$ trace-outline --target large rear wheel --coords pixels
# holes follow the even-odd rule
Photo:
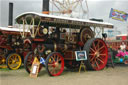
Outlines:
[[[89,60],[85,61],[85,65],[87,66],[87,69],[92,70],[100,70],[104,68],[106,66],[108,58],[108,51],[107,47],[105,43],[102,39],[98,38],[93,38],[89,40],[88,40],[85,45],[84,48],[85,51],[86,49],[88,59]]]
[[[63,72],[64,68],[64,60],[63,56],[59,53],[58,52],[54,52],[50,54],[49,54],[46,60],[46,69],[49,75],[52,76],[58,76]]]

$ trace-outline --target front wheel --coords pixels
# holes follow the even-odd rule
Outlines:
[[[8,68],[12,70],[14,70],[19,69],[22,63],[22,60],[20,55],[16,53],[12,53],[10,54],[9,54],[6,60]]]
[[[64,68],[64,59],[62,55],[61,54],[57,52],[52,52],[54,53],[49,54],[47,58],[46,59],[46,69],[49,75],[52,76],[58,76],[63,72]]]

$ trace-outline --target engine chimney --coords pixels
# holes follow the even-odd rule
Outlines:
[[[49,14],[49,0],[43,0],[43,5],[42,3],[43,7],[42,5],[43,9],[42,7],[42,13],[45,14]]]
[[[13,27],[13,3],[9,3],[9,18],[8,27]]]

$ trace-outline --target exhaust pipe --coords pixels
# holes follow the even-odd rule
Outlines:
[[[43,0],[43,5],[42,3],[43,7],[42,5],[43,9],[42,7],[42,13],[45,14],[49,14],[49,0]]]
[[[8,27],[11,28],[13,27],[13,3],[9,3],[9,18]]]

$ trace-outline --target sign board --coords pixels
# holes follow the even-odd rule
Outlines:
[[[35,57],[33,62],[32,65],[31,72],[30,73],[30,77],[36,78],[37,77],[40,65],[40,63],[37,58],[38,57]]]
[[[86,51],[75,51],[76,59],[76,61],[87,60],[87,56]]]

